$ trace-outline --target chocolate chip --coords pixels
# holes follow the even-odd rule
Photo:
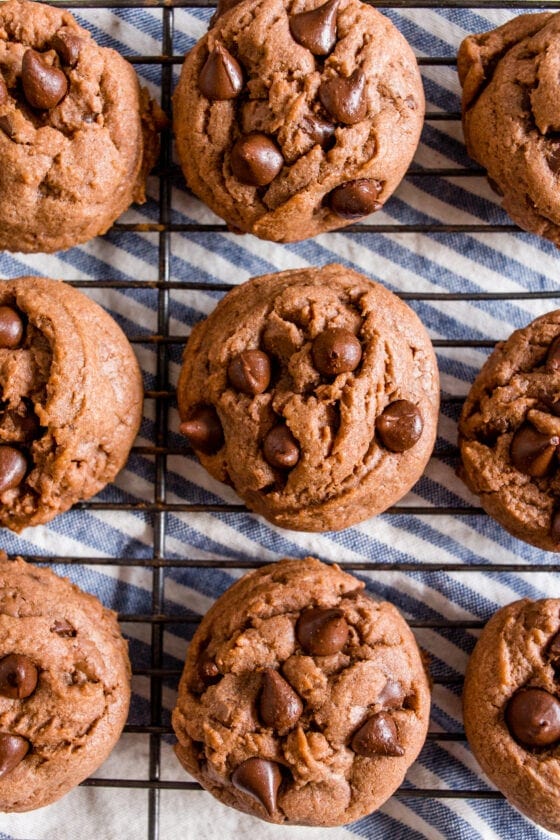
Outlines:
[[[24,328],[23,322],[18,312],[11,307],[7,306],[0,306],[0,349],[14,349],[19,345],[23,336]]]
[[[27,656],[18,654],[10,654],[0,659],[0,695],[12,699],[21,699],[30,696],[36,688],[38,676],[38,671],[34,664]]]
[[[0,106],[3,106],[7,104],[9,100],[9,95],[7,86],[4,79],[2,75],[0,75]]]
[[[403,688],[400,682],[394,680],[388,679],[384,687],[381,691],[377,698],[377,702],[386,708],[400,708],[403,704],[405,693]]]
[[[236,178],[243,183],[254,186],[265,186],[272,182],[281,170],[284,164],[283,156],[277,146],[267,135],[257,132],[240,137],[233,146],[231,153],[231,169]]]
[[[54,35],[51,41],[51,46],[58,54],[63,64],[73,67],[77,64],[82,46],[82,39],[73,33],[66,31],[60,31]]]
[[[202,405],[191,411],[189,419],[180,424],[180,432],[187,437],[192,447],[206,454],[214,454],[223,446],[224,440],[222,425],[214,406]]]
[[[511,733],[515,739],[525,746],[538,747],[550,746],[560,739],[560,703],[557,698],[545,690],[536,688],[521,689],[510,699],[505,712],[505,718]]]
[[[29,742],[21,736],[0,732],[0,778],[11,772],[23,759],[29,750],[30,746]]]
[[[335,76],[325,79],[319,87],[319,97],[321,102],[330,115],[338,122],[351,125],[359,122],[365,118],[367,110],[367,105],[365,97],[365,74],[357,68],[350,77]]]
[[[55,620],[53,625],[51,626],[50,631],[55,633],[60,636],[64,638],[72,638],[77,636],[77,632],[73,626],[65,619]]]
[[[300,454],[299,445],[287,426],[283,425],[277,425],[268,432],[263,442],[263,453],[266,460],[271,466],[281,469],[289,469],[295,466],[299,460]]]
[[[0,494],[10,489],[14,489],[20,485],[27,471],[27,460],[19,450],[9,445],[0,445]]]
[[[404,750],[398,741],[398,735],[395,723],[390,714],[382,711],[371,716],[357,731],[352,738],[351,745],[354,752],[362,756],[371,757],[379,755],[390,756],[404,756]]]
[[[555,339],[553,340],[549,347],[546,358],[546,364],[548,368],[555,371],[560,369],[560,335]]]
[[[198,86],[203,95],[212,100],[229,100],[235,98],[241,91],[243,87],[243,73],[239,63],[222,44],[217,43],[209,54],[207,59],[199,75]]]
[[[300,698],[288,682],[275,670],[268,668],[263,671],[262,687],[259,700],[259,711],[261,719],[265,725],[272,728],[281,735],[292,729],[300,718],[303,711],[303,704]]]
[[[326,55],[331,52],[336,42],[337,34],[337,20],[336,15],[340,0],[328,0],[324,4],[313,10],[291,15],[289,19],[289,25],[292,36],[297,43],[309,49],[312,54],[319,56]]]
[[[232,359],[228,367],[228,378],[231,385],[241,392],[251,395],[261,394],[266,390],[270,382],[271,370],[269,357],[263,352],[257,349],[250,349],[242,352]]]
[[[328,203],[332,212],[345,219],[358,219],[378,210],[382,206],[377,197],[382,189],[382,185],[374,179],[358,179],[340,185],[331,191],[328,197]]]
[[[248,794],[258,802],[272,815],[277,808],[277,795],[282,779],[280,768],[275,762],[256,757],[248,759],[238,766],[232,775],[231,780],[234,787]]]
[[[349,627],[341,610],[337,609],[316,607],[308,609],[301,613],[296,626],[296,635],[299,642],[306,652],[316,656],[325,656],[335,654],[342,650],[347,641],[349,633]]]
[[[314,364],[318,371],[325,375],[337,375],[344,372],[351,372],[357,368],[362,358],[362,348],[359,340],[351,331],[341,328],[330,328],[322,332],[313,340],[312,353]]]
[[[376,430],[384,446],[392,452],[403,452],[414,446],[421,436],[423,429],[423,421],[418,407],[407,400],[396,400],[388,405],[376,421]]]
[[[539,432],[532,426],[525,423],[515,432],[510,445],[510,455],[513,465],[520,471],[533,477],[544,477],[549,469],[560,441],[560,437]]]
[[[46,63],[40,54],[29,48],[24,54],[22,62],[22,80],[23,90],[28,103],[33,107],[41,110],[54,108],[63,98],[67,92],[68,84],[65,74],[59,69]]]
[[[301,127],[307,136],[311,139],[314,144],[318,144],[324,149],[329,147],[334,136],[335,128],[334,124],[315,115],[308,115],[302,120]]]
[[[221,674],[215,661],[209,657],[203,656],[199,661],[197,670],[200,678],[204,685],[209,686],[217,683],[221,678]]]

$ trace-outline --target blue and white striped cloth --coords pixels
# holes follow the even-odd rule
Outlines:
[[[314,555],[328,561],[370,563],[373,570],[359,573],[374,596],[392,600],[410,620],[470,623],[487,619],[499,606],[521,597],[560,596],[560,579],[543,567],[555,558],[517,541],[485,516],[384,515],[342,532],[318,535],[281,531],[249,513],[169,513],[164,547],[166,558],[273,561],[280,557]],[[417,234],[334,233],[289,246],[262,242],[250,236],[198,232],[171,234],[171,280],[237,284],[256,274],[339,261],[380,280],[395,292],[559,292],[560,253],[548,243],[523,233]],[[146,565],[117,566],[118,559],[151,560],[154,536],[150,513],[87,509],[67,512],[49,525],[16,534],[0,532],[0,547],[12,554],[115,559],[114,565],[54,565],[119,613],[151,613],[152,569]],[[501,800],[395,796],[377,813],[345,828],[329,830],[329,838],[464,840],[533,840],[547,836]],[[147,836],[148,795],[146,790],[80,787],[52,807],[27,815],[0,815],[0,839],[139,840]],[[153,281],[158,279],[158,233],[114,231],[83,246],[58,255],[0,255],[1,278],[33,273],[64,279]],[[373,222],[383,224],[509,222],[483,177],[408,177]],[[410,302],[436,340],[497,340],[557,305],[537,295],[529,300],[423,300]],[[235,838],[256,833],[264,840],[292,836],[295,831],[261,824],[221,805],[205,792],[165,790],[161,793],[160,840]],[[461,733],[460,679],[477,632],[463,628],[441,629],[418,628],[417,638],[430,657],[432,674],[441,680],[433,689],[432,733]],[[453,56],[464,34],[489,28],[514,16],[507,10],[447,10],[436,8],[386,11],[420,56]],[[407,788],[492,790],[463,740],[430,739],[405,779]],[[76,16],[100,42],[128,55],[161,55],[162,9],[82,10]],[[241,571],[169,567],[165,569],[165,613],[203,612]],[[157,333],[157,289],[117,287],[85,290],[114,315],[129,336],[146,337]],[[179,454],[168,457],[167,502],[239,502],[232,490],[211,479],[193,457]],[[455,474],[457,459],[445,453],[431,460],[424,476],[402,503],[409,505],[459,506],[477,504]],[[414,164],[420,167],[472,167],[464,148],[459,120],[427,121]],[[98,497],[106,502],[154,502],[154,457],[136,451],[116,481]],[[444,397],[463,397],[489,350],[447,346],[437,348]],[[171,289],[169,334],[187,337],[192,324],[210,312],[221,295],[218,290]],[[148,779],[148,735],[128,733],[96,776],[109,778]],[[458,79],[454,66],[422,66],[428,111],[457,112],[460,108]],[[187,192],[177,168],[172,175],[172,222],[216,222],[215,216]],[[184,54],[205,31],[210,10],[176,9],[173,53]],[[163,668],[181,668],[192,623],[166,624]],[[135,668],[150,667],[150,624],[139,622],[124,624]],[[150,178],[148,204],[130,209],[122,221],[143,223],[159,221],[158,179]],[[130,723],[149,723],[149,678],[136,675]],[[455,444],[458,404],[447,401],[440,420],[438,446],[443,451]],[[148,391],[156,386],[157,344],[135,343]],[[162,779],[184,781],[186,777],[173,755],[171,738],[165,738],[162,753]],[[138,447],[154,446],[156,426],[154,399],[147,399]],[[375,561],[438,564],[441,570],[375,571]],[[157,63],[136,66],[144,84],[158,97],[162,70]],[[168,679],[162,688],[166,723],[174,703],[176,679]],[[174,386],[180,368],[181,344],[170,346],[170,376]],[[171,401],[169,445],[181,448],[176,409]],[[324,829],[298,829],[301,840],[325,838]],[[530,572],[499,572],[500,565],[528,563]],[[487,564],[488,572],[468,571],[472,563]]]

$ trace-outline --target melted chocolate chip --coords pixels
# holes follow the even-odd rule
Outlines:
[[[351,745],[354,752],[362,756],[371,757],[379,755],[390,756],[404,756],[404,750],[398,741],[398,735],[395,723],[390,714],[386,712],[380,712],[373,715],[357,730],[352,739]]]
[[[30,746],[29,742],[21,736],[0,732],[0,778],[14,770],[17,765],[21,762],[29,750]]]
[[[19,486],[23,480],[27,471],[27,461],[23,454],[17,449],[8,445],[0,445],[0,493],[13,489]]]
[[[315,367],[321,373],[325,375],[337,375],[344,372],[350,372],[356,369],[361,361],[362,349],[360,342],[351,331],[341,328],[330,328],[319,334],[313,341],[312,354]]]
[[[58,54],[63,64],[73,67],[77,64],[82,46],[82,39],[73,33],[65,31],[61,31],[55,34],[51,40],[51,46]]]
[[[55,107],[66,95],[68,84],[65,74],[59,68],[46,64],[41,55],[33,50],[29,49],[24,54],[22,62],[22,84],[26,100],[32,107],[43,110]]]
[[[289,25],[292,36],[296,42],[310,50],[314,55],[321,56],[329,54],[335,45],[337,36],[337,19],[336,15],[340,0],[328,0],[324,4],[313,10],[291,15],[289,19]]]
[[[549,746],[560,740],[560,703],[557,698],[545,690],[536,688],[528,688],[519,691],[513,695],[506,708],[505,715],[507,724],[513,737],[523,745],[531,747],[540,747]]]
[[[551,466],[557,448],[560,443],[560,437],[541,433],[525,422],[515,433],[510,444],[510,455],[513,465],[520,471],[533,477],[544,477]]]
[[[308,609],[301,613],[296,626],[296,635],[299,642],[305,651],[315,656],[325,656],[335,654],[342,650],[348,639],[349,627],[341,610],[337,609],[316,607]]]
[[[206,454],[214,454],[223,446],[224,440],[222,425],[214,406],[203,406],[196,407],[190,414],[190,418],[180,424],[180,432],[187,437],[192,447]]]
[[[243,73],[239,63],[222,44],[217,43],[207,59],[200,73],[198,81],[199,88],[203,95],[212,100],[229,100],[238,96],[243,87]]]
[[[7,104],[9,100],[9,95],[7,86],[4,79],[2,75],[0,75],[0,106],[3,106]]]
[[[22,319],[16,310],[9,306],[0,306],[0,349],[12,349],[17,348],[23,338],[24,327]]]
[[[383,205],[376,199],[382,189],[382,185],[374,179],[358,179],[340,185],[331,191],[327,199],[331,210],[340,217],[346,219],[358,219],[378,210]]]
[[[209,686],[217,683],[221,678],[221,674],[215,661],[207,656],[203,656],[199,661],[197,670],[200,678],[204,685]]]
[[[263,393],[269,386],[271,374],[270,358],[263,352],[257,349],[245,350],[233,358],[228,367],[228,379],[232,386],[238,390],[249,395],[255,395]]]
[[[36,687],[38,678],[38,672],[36,667],[32,661],[26,656],[18,654],[10,654],[0,659],[0,695],[12,699],[21,699],[30,696],[34,691]]]
[[[335,128],[334,124],[315,115],[309,115],[302,120],[301,127],[303,131],[307,134],[314,144],[318,144],[324,149],[329,148],[334,137]]]
[[[322,104],[335,121],[350,125],[357,123],[365,118],[367,110],[367,103],[364,95],[365,91],[365,74],[357,68],[350,77],[334,76],[324,80],[319,87],[319,97]]]
[[[60,636],[64,638],[72,638],[77,636],[77,632],[73,626],[65,619],[55,620],[53,624],[50,629],[50,632],[53,632]]]
[[[386,708],[400,708],[403,704],[405,697],[405,692],[400,682],[394,680],[388,679],[384,687],[378,696],[377,702]]]
[[[230,159],[232,172],[238,180],[245,184],[253,186],[264,186],[270,184],[282,169],[284,162],[282,154],[271,138],[264,134],[256,132],[240,137],[233,146]]]
[[[299,445],[287,426],[283,425],[277,425],[268,432],[263,442],[263,453],[266,460],[271,466],[280,469],[290,469],[296,465],[299,459],[300,455]]]
[[[263,673],[262,686],[259,701],[259,711],[261,719],[265,725],[272,728],[281,735],[291,730],[300,718],[303,711],[303,704],[300,698],[288,682],[275,670],[268,668]]]
[[[248,794],[258,802],[272,815],[277,808],[277,795],[282,779],[280,768],[276,763],[262,758],[254,757],[248,759],[238,766],[232,775],[231,780],[234,787]]]
[[[546,360],[546,364],[548,368],[555,371],[560,369],[560,334],[550,345],[547,353]]]
[[[423,429],[423,421],[418,407],[407,400],[396,400],[388,405],[376,421],[376,430],[384,446],[392,452],[403,452],[414,446],[421,436]]]

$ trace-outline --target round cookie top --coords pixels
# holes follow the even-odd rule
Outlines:
[[[246,0],[220,15],[206,36],[187,55],[174,98],[174,116],[177,147],[185,176],[190,188],[233,228],[275,241],[295,241],[348,224],[380,208],[402,179],[418,144],[424,113],[424,96],[416,60],[407,42],[388,19],[360,0]]]
[[[19,531],[26,526],[47,522],[79,500],[87,499],[112,480],[125,462],[141,422],[143,398],[142,376],[132,348],[117,323],[97,304],[80,291],[59,281],[34,277],[25,277],[0,282],[0,525]]]
[[[10,0],[0,5],[0,227],[0,249],[29,252],[48,252],[69,248],[107,230],[115,220],[133,201],[143,202],[146,176],[157,155],[156,129],[162,125],[160,113],[145,91],[141,91],[133,67],[115,51],[98,46],[89,33],[78,25],[70,13],[59,8],[25,0]]]
[[[225,803],[271,822],[307,825],[338,825],[360,818],[380,806],[396,790],[424,743],[429,719],[430,692],[420,653],[408,625],[391,604],[375,602],[363,593],[363,584],[339,568],[310,559],[284,560],[246,575],[226,591],[205,616],[190,643],[173,718],[179,760],[212,794]]]
[[[499,610],[486,625],[468,662],[463,695],[463,706],[466,735],[475,756],[490,779],[505,795],[510,802],[533,821],[553,832],[560,832],[560,815],[558,809],[560,790],[560,599],[533,601],[525,599],[513,603]]]
[[[467,37],[462,43],[458,55],[458,71],[463,90],[463,124],[468,153],[487,170],[490,182],[502,199],[503,207],[520,227],[545,237],[560,246],[560,205],[558,189],[560,170],[560,146],[558,140],[560,117],[557,102],[557,81],[560,68],[560,14],[541,13],[520,16],[492,31]]]
[[[248,506],[278,525],[299,530],[337,530],[381,512],[403,496],[419,478],[432,451],[436,432],[439,396],[437,365],[429,338],[415,313],[392,293],[353,270],[335,264],[319,269],[293,270],[255,278],[229,292],[209,317],[193,329],[184,354],[177,391],[182,433],[186,434],[204,466],[218,479],[232,484]]]
[[[557,452],[560,445],[560,309],[536,319],[525,328],[515,331],[506,342],[499,343],[479,373],[466,399],[459,423],[459,443],[463,466],[461,474],[470,489],[479,496],[483,508],[512,534],[522,540],[549,551],[560,551],[560,471]]]
[[[0,552],[0,811],[28,811],[54,802],[94,771],[108,756],[125,723],[130,699],[130,667],[125,640],[121,636],[115,614],[102,606],[98,600],[48,569],[32,566],[21,559],[9,560]]]

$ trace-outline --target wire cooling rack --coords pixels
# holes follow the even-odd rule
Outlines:
[[[159,167],[159,219],[145,223],[116,223],[115,232],[152,232],[159,237],[159,262],[156,280],[69,280],[74,287],[101,289],[153,289],[157,295],[157,331],[151,335],[127,335],[134,345],[149,344],[155,347],[157,363],[154,388],[146,391],[145,398],[155,404],[155,437],[151,446],[134,446],[134,453],[153,457],[155,464],[153,494],[150,502],[103,501],[95,500],[78,504],[76,509],[96,511],[140,511],[152,517],[153,545],[150,558],[51,557],[56,563],[145,567],[151,570],[151,611],[147,614],[129,613],[118,616],[123,623],[141,623],[151,629],[151,659],[149,667],[132,666],[135,675],[149,678],[150,687],[149,715],[143,723],[126,725],[126,733],[149,736],[149,778],[90,778],[82,784],[86,786],[145,789],[148,800],[148,822],[145,833],[148,840],[167,840],[160,837],[160,792],[164,790],[200,790],[199,784],[183,780],[178,766],[176,781],[162,779],[162,739],[172,731],[164,722],[162,698],[164,680],[179,678],[180,670],[164,668],[164,634],[166,626],[183,622],[195,625],[200,618],[195,613],[168,616],[164,609],[164,588],[166,569],[173,567],[191,568],[250,569],[260,564],[254,560],[200,559],[194,557],[177,559],[166,556],[166,535],[169,514],[211,512],[236,514],[245,511],[244,505],[168,501],[167,456],[185,454],[189,446],[170,447],[168,417],[175,398],[169,375],[169,353],[173,345],[184,345],[185,335],[170,335],[170,294],[173,289],[227,292],[231,285],[171,280],[172,233],[215,234],[226,232],[225,224],[181,224],[172,221],[172,190],[169,175],[173,168],[172,138],[170,129],[163,132]],[[209,0],[73,0],[58,4],[70,9],[162,9],[161,55],[140,55],[129,58],[134,65],[157,65],[161,68],[162,108],[170,115],[174,67],[184,59],[173,52],[174,10],[180,8],[205,8],[216,4]],[[341,234],[359,231],[370,235],[396,233],[454,234],[459,233],[490,235],[518,231],[514,224],[373,224],[346,227]],[[553,308],[560,297],[560,290],[510,293],[399,293],[405,301],[440,301],[449,306],[458,301],[549,300]],[[486,789],[442,789],[401,787],[394,796],[401,798],[502,800],[501,793]],[[417,506],[395,505],[386,515],[485,517],[483,509],[466,504],[462,506]],[[426,562],[385,562],[377,560],[373,563],[346,561],[345,568],[358,571],[375,569],[376,574],[398,571],[427,575],[443,570],[441,564]],[[477,167],[427,168],[412,165],[406,179],[481,177],[484,171]],[[412,628],[476,630],[484,625],[482,621],[410,620]],[[527,9],[526,2],[467,2],[444,0],[437,8]],[[532,564],[518,562],[499,565],[499,572],[560,572],[560,562]],[[493,341],[440,339],[433,342],[436,348],[492,348]],[[397,0],[373,3],[377,8],[434,8],[429,0]],[[488,563],[447,563],[444,570],[464,575],[488,571]],[[418,58],[420,67],[456,65],[455,55]],[[460,112],[427,111],[426,122],[460,121]],[[431,731],[427,738],[432,741],[465,741],[464,733]],[[456,416],[463,397],[444,397],[441,407]],[[456,447],[436,447],[434,459],[458,459]],[[435,676],[434,685],[460,685],[461,678]],[[560,9],[560,0],[550,0],[538,9]],[[45,555],[28,557],[32,562],[45,562]]]

